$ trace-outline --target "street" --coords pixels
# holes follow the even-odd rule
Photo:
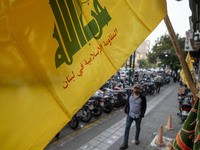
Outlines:
[[[76,130],[71,129],[67,124],[60,132],[59,138],[54,138],[44,150],[106,150],[106,149],[110,150],[114,150],[119,149],[119,146],[123,141],[124,130],[126,115],[124,112],[123,108],[116,108],[109,114],[104,113],[98,118],[93,117],[89,123],[84,123],[80,121],[79,126]],[[181,126],[180,119],[176,114],[178,112],[177,89],[179,87],[178,83],[170,83],[170,84],[162,86],[160,93],[156,93],[152,95],[147,95],[147,108],[145,116],[142,121],[141,132],[140,137],[141,141],[140,145],[136,147],[133,142],[134,130],[135,130],[133,122],[132,129],[130,135],[129,142],[130,140],[129,148],[133,147],[139,150],[148,149],[150,144],[154,137],[158,128],[159,128],[160,124],[167,125],[168,115],[172,113],[173,122],[175,127],[174,131],[169,133],[165,131],[166,135],[170,134],[171,138],[175,138],[177,133]]]

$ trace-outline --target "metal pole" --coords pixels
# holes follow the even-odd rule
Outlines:
[[[135,67],[134,69],[135,65],[135,60],[136,50],[133,55],[133,73],[134,75]]]
[[[132,82],[130,81],[131,79],[131,69],[129,71],[129,84]],[[132,61],[132,54],[130,57],[130,63],[129,68],[131,68]]]
[[[134,77],[135,67],[135,60],[136,50],[133,55],[133,70],[132,77]],[[132,84],[133,84],[133,83],[132,82]]]

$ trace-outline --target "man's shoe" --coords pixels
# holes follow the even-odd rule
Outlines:
[[[120,150],[126,150],[124,149],[128,148],[128,144],[127,143],[123,143],[120,147]]]
[[[139,145],[139,140],[135,140],[135,144],[138,145]]]

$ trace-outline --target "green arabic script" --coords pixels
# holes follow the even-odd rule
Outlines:
[[[108,23],[111,19],[110,15],[108,13],[107,9],[102,7],[98,1],[99,0],[93,0],[94,10],[95,11],[91,10],[91,16],[94,18],[86,25],[83,24],[82,11],[78,17],[73,0],[50,0],[50,5],[54,14],[55,18],[55,25],[54,30],[53,37],[58,41],[59,45],[58,49],[56,50],[55,59],[55,64],[57,69],[60,66],[65,62],[66,64],[71,65],[73,62],[73,55],[78,52],[81,48],[93,38],[98,39],[100,39],[103,33],[103,27],[108,24]]]

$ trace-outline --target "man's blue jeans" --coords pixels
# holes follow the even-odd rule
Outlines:
[[[136,127],[135,140],[139,140],[140,126],[142,118],[141,117],[137,118],[131,118],[128,114],[127,116],[126,123],[125,132],[124,139],[124,143],[127,143],[128,145],[129,134],[130,128],[132,124],[133,121],[135,120]]]

